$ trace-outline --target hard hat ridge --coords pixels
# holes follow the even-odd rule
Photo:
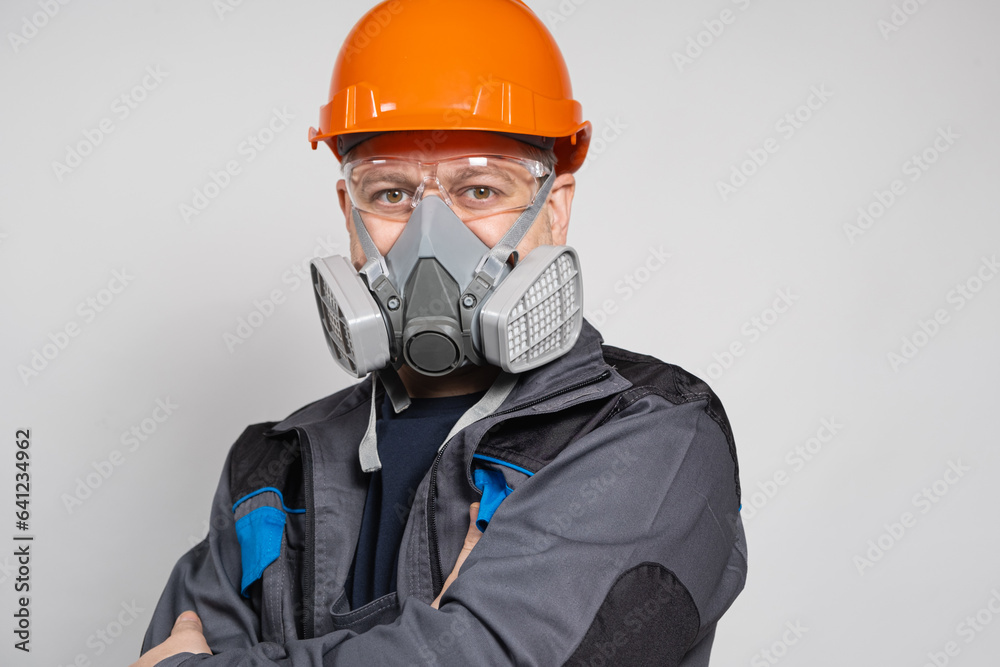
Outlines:
[[[477,130],[503,133],[536,146],[553,148],[558,158],[557,171],[571,173],[582,165],[591,135],[591,124],[582,119],[581,105],[574,100],[566,64],[551,34],[539,18],[519,0],[390,0],[373,7],[354,27],[342,46],[333,72],[328,103],[321,108],[319,130],[311,128],[309,138],[315,148],[319,140],[327,143],[339,159],[352,147],[376,133],[413,130]]]

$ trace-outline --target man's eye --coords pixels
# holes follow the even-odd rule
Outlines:
[[[474,198],[481,200],[488,199],[493,194],[493,190],[491,188],[483,186],[474,186],[468,190]]]
[[[390,204],[397,204],[405,200],[406,194],[405,192],[399,189],[383,190],[376,198]]]

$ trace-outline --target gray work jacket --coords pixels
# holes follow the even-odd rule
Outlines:
[[[160,662],[159,666],[339,665],[680,665],[687,667],[707,665],[717,622],[743,588],[747,569],[735,444],[722,404],[705,383],[678,367],[603,344],[600,334],[586,320],[578,342],[566,356],[519,376],[513,389],[495,410],[458,431],[444,443],[413,497],[398,558],[398,590],[359,609],[349,609],[345,588],[358,537],[369,476],[360,469],[359,446],[369,426],[373,384],[364,381],[304,407],[281,422],[250,426],[230,452],[213,505],[209,536],[177,562],[146,633],[143,652],[167,639],[177,614],[191,608],[200,615],[213,656],[181,654]],[[468,526],[468,505],[481,499],[473,472],[481,467],[502,473],[506,489],[480,540],[436,610],[430,606],[460,552]]]

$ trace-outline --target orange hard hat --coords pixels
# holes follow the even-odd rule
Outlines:
[[[341,48],[333,72],[328,103],[321,108],[319,129],[310,128],[309,138],[315,150],[318,141],[326,141],[339,160],[350,145],[374,133],[413,130],[477,130],[507,133],[540,146],[552,146],[558,158],[557,173],[576,171],[584,161],[592,130],[590,122],[582,120],[581,105],[573,99],[569,75],[561,52],[543,22],[520,0],[388,0],[371,9],[352,29]]]

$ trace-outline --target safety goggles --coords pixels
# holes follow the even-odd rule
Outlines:
[[[464,223],[505,212],[525,209],[532,205],[540,187],[540,180],[550,172],[541,162],[528,159],[491,155],[467,155],[434,162],[426,162],[394,157],[378,157],[351,161],[342,167],[351,203],[361,211],[385,220],[405,222],[415,207],[428,192],[435,192]]]

